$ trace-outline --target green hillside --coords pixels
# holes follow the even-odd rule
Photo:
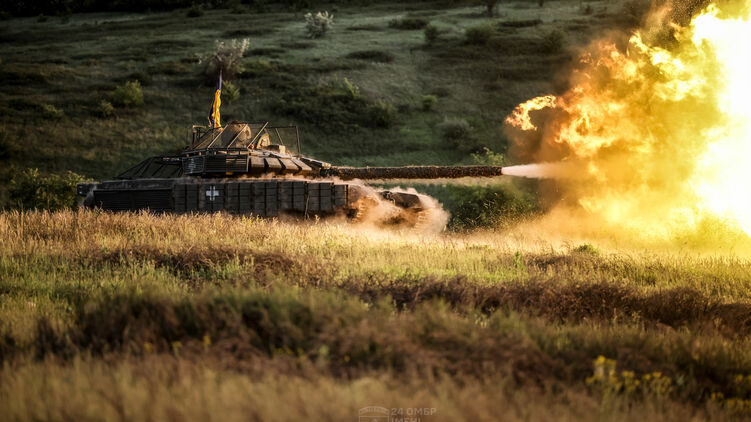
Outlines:
[[[305,153],[338,164],[366,165],[447,164],[471,162],[470,154],[486,148],[503,153],[508,145],[502,131],[502,120],[516,104],[533,96],[556,89],[556,76],[571,63],[573,49],[616,21],[624,21],[621,5],[610,2],[555,1],[539,6],[537,2],[501,3],[495,18],[486,18],[481,7],[433,7],[423,4],[381,4],[364,7],[334,6],[335,27],[320,39],[307,39],[303,12],[258,12],[245,6],[207,10],[196,17],[184,9],[161,13],[137,14],[90,14],[45,18],[16,18],[4,21],[0,33],[0,152],[6,161],[18,167],[36,167],[45,172],[73,171],[95,179],[111,177],[147,155],[180,152],[190,123],[205,124],[214,83],[203,72],[216,42],[247,38],[250,44],[242,60],[242,72],[231,82],[241,93],[234,103],[225,98],[222,110],[225,122],[232,119],[300,124]],[[113,92],[132,79],[140,81],[143,89],[144,106],[119,107]],[[423,28],[427,23],[437,28],[438,38],[428,45]],[[100,102],[114,103],[112,115],[105,118]],[[450,131],[457,121],[469,123],[469,130]],[[345,80],[360,93],[352,94]]]

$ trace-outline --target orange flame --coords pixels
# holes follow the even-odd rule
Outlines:
[[[523,130],[532,130],[537,128],[532,122],[529,115],[530,112],[540,110],[547,107],[552,107],[556,106],[556,97],[552,95],[547,95],[528,100],[528,101],[517,106],[513,112],[506,118],[505,122],[518,127]]]
[[[744,49],[745,42],[751,39],[751,0],[708,6],[683,27],[673,23],[661,27],[670,29],[669,33],[648,28],[635,32],[624,50],[619,50],[613,42],[597,41],[580,58],[580,67],[572,74],[571,89],[558,97],[547,95],[530,100],[518,106],[506,120],[512,137],[527,154],[540,156],[540,147],[557,145],[558,159],[579,163],[582,172],[591,175],[590,183],[562,183],[584,209],[610,223],[633,228],[661,236],[670,236],[683,229],[695,226],[710,217],[751,234],[751,193],[746,181],[751,180],[751,57]],[[538,127],[531,123],[530,112],[547,108],[556,111]],[[540,142],[528,142],[531,135],[537,136]]]

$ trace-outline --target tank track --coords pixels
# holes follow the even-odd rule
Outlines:
[[[430,209],[418,194],[374,190],[357,184],[303,179],[238,179],[166,178],[162,179],[144,179],[113,181],[78,185],[78,195],[84,197],[83,206],[117,212],[147,210],[154,212],[183,214],[216,212],[263,217],[274,217],[293,214],[303,217],[344,214],[353,222],[374,223],[380,226],[400,226],[419,229],[429,220]]]

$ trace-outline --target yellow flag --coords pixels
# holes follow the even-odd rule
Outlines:
[[[220,99],[222,84],[222,73],[220,68],[219,76],[214,98],[209,115],[209,120],[211,128],[216,128],[221,127],[220,118],[220,111],[221,99]]]

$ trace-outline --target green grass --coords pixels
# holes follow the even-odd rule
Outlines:
[[[382,5],[366,9],[340,7],[335,29],[319,40],[306,40],[303,19],[295,13],[264,13],[250,25],[247,16],[225,9],[207,10],[201,18],[185,19],[185,10],[166,13],[73,15],[66,23],[54,17],[43,23],[31,18],[5,20],[0,36],[0,81],[0,127],[13,138],[24,138],[25,150],[12,161],[21,167],[35,167],[52,172],[71,170],[95,179],[108,179],[148,155],[179,152],[188,125],[204,122],[212,87],[202,86],[200,58],[208,56],[216,39],[250,37],[252,46],[245,60],[250,68],[258,58],[271,61],[274,67],[288,69],[286,85],[273,78],[242,78],[234,82],[246,95],[221,109],[225,120],[269,120],[280,124],[301,123],[305,150],[318,158],[340,164],[364,165],[451,164],[470,162],[469,155],[443,144],[437,125],[446,117],[467,119],[474,125],[478,144],[501,152],[508,146],[499,129],[506,114],[521,100],[550,90],[551,64],[559,60],[533,48],[510,52],[509,46],[540,43],[541,36],[561,26],[551,18],[587,23],[593,28],[608,24],[608,19],[581,15],[566,2],[551,3],[541,10],[518,9],[515,4],[501,4],[498,18],[491,20],[477,16],[477,8],[436,8],[414,16],[406,15],[401,5]],[[360,87],[365,101],[389,103],[399,110],[400,120],[385,128],[358,127],[351,131],[326,128],[323,120],[308,120],[303,112],[281,112],[272,106],[279,97],[297,94],[301,90],[313,90],[344,77]],[[488,47],[476,49],[463,44],[464,29],[480,24],[522,20],[541,17],[543,23],[530,27],[514,27],[494,37]],[[135,109],[116,107],[112,117],[103,118],[98,105],[103,101],[113,102],[115,89],[131,79],[142,82],[145,106]],[[440,30],[440,40],[426,48],[422,31],[396,30],[388,26],[392,22],[429,22]],[[421,99],[437,90],[445,94],[430,111],[423,111]],[[524,78],[512,72],[520,63],[540,67],[523,71],[535,78]],[[60,118],[48,119],[43,107],[54,107]],[[338,118],[362,126],[347,114],[347,105]],[[616,12],[618,7],[593,2],[594,7]],[[581,39],[575,31],[566,34],[567,40]],[[353,38],[351,28],[368,27]]]
[[[294,396],[296,404],[276,409],[285,421],[305,412],[310,415],[343,415],[369,405],[436,407],[443,418],[492,420],[500,402],[530,409],[540,402],[573,420],[582,409],[592,409],[586,419],[599,419],[605,413],[620,419],[640,415],[650,420],[683,415],[733,417],[735,400],[747,400],[751,391],[735,376],[751,374],[747,320],[751,313],[751,263],[741,258],[712,258],[685,250],[680,254],[646,255],[637,249],[617,251],[603,243],[574,246],[521,243],[504,232],[426,237],[331,223],[295,224],[220,215],[164,216],[83,212],[0,214],[0,379],[0,389],[9,400],[0,400],[0,411],[19,419],[30,419],[40,410],[28,404],[32,397],[44,397],[44,412],[99,416],[120,412],[130,419],[169,411],[159,399],[146,409],[141,406],[143,388],[176,398],[178,414],[197,418],[188,390],[212,402],[226,403],[227,417],[233,419],[244,392],[266,390],[252,407],[267,419],[273,409],[260,402],[280,403]],[[615,360],[618,371],[631,371],[639,377],[659,371],[671,385],[668,392],[640,388],[636,396],[626,393],[619,384],[587,383],[599,355]],[[97,391],[109,383],[111,398],[103,400]],[[468,388],[474,392],[465,403],[455,395]]]

